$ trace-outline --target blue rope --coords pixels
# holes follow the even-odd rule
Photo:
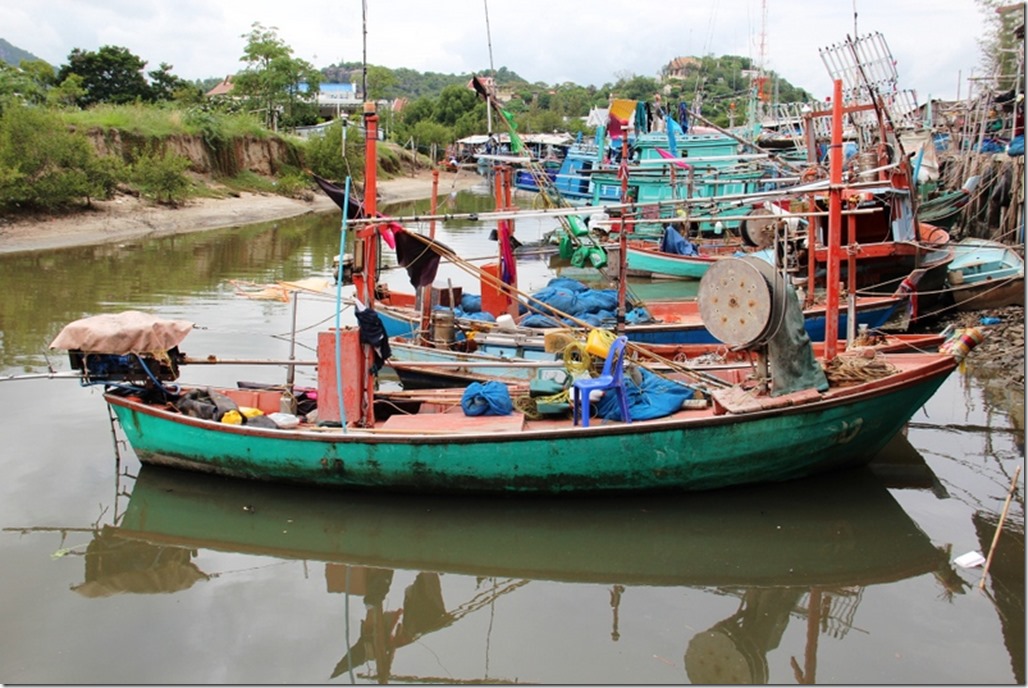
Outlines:
[[[349,206],[349,198],[351,178],[347,176],[344,189],[344,201],[342,213],[340,241],[339,248],[339,260],[336,284],[335,343],[335,371],[337,394],[342,432],[346,434],[347,422],[342,389],[340,328],[341,330],[341,293],[344,269],[345,246],[347,227],[347,210]]]

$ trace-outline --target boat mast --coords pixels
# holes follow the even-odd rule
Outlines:
[[[491,33],[489,24],[488,9],[488,4],[487,0],[483,0],[484,4],[487,35],[487,40],[491,77],[494,83],[496,74],[494,69],[491,39]],[[491,111],[491,104],[487,101],[486,105],[487,123],[487,134],[491,137],[493,133]]]
[[[842,79],[835,79],[832,101],[832,125],[830,151],[830,170],[828,236],[828,254],[826,294],[825,349],[824,360],[829,361],[836,357],[838,333],[838,318],[840,287],[840,253],[842,218],[842,145]]]
[[[378,118],[374,102],[365,102],[363,108],[365,128],[365,164],[364,209],[367,217],[374,218],[377,214],[377,156]],[[363,290],[360,296],[367,308],[374,308],[377,279],[378,245],[379,238],[377,225],[370,224],[357,232],[357,237],[362,239],[363,263]],[[361,373],[363,377],[363,402],[361,406],[361,426],[371,428],[374,424],[373,409],[375,378],[371,371],[374,354],[369,344],[362,344],[361,349]]]

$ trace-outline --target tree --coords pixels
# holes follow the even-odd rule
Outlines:
[[[472,90],[464,86],[452,85],[444,88],[435,102],[433,113],[433,119],[437,122],[451,127],[455,125],[459,119],[468,113],[473,111],[480,105],[478,95]],[[482,109],[482,120],[484,126],[484,103]]]
[[[252,109],[263,111],[267,126],[275,130],[281,112],[285,124],[291,124],[296,117],[298,101],[315,101],[320,88],[321,73],[305,60],[293,57],[293,50],[279,38],[275,27],[266,28],[255,21],[249,33],[242,36],[248,40],[241,61],[246,63],[246,69],[234,77],[234,91],[252,101]]]
[[[76,103],[84,108],[97,103],[125,104],[137,101],[153,102],[153,93],[142,72],[147,63],[124,48],[112,46],[104,46],[97,52],[86,51],[76,48],[69,55],[68,64],[62,66],[57,75],[56,80],[60,84],[73,74],[82,77],[81,85],[83,93]]]
[[[629,78],[621,81],[616,85],[617,97],[635,100],[649,101],[653,99],[654,94],[658,92],[660,87],[659,83],[654,78],[639,76],[632,76]]]
[[[985,26],[978,41],[983,65],[987,73],[997,77],[996,87],[1003,90],[1014,88],[1016,77],[1024,78],[1024,74],[1017,71],[1018,49],[1018,40],[1013,29],[1024,22],[1024,3],[1012,4],[1007,0],[976,0],[979,10],[983,14]],[[1023,59],[1023,46],[1020,54]]]
[[[305,147],[305,159],[311,171],[322,177],[335,181],[342,181],[349,175],[356,181],[363,180],[364,164],[364,141],[360,128],[355,126],[348,127],[344,136],[342,120],[336,120],[325,130],[324,134],[311,136]],[[345,155],[343,148],[345,139]]]
[[[444,148],[455,139],[452,129],[438,123],[424,120],[415,125],[412,136],[418,149],[422,151],[426,151],[430,150],[433,143],[440,148]]]
[[[158,70],[150,71],[148,74],[151,80],[151,84],[152,96],[154,101],[167,101],[174,100],[177,94],[192,88],[188,82],[178,77],[171,73],[172,66],[162,62]]]
[[[397,79],[391,70],[385,67],[369,65],[367,69],[367,99],[371,101],[377,101],[386,99],[390,97],[392,93],[392,88],[397,84]]]
[[[84,94],[85,90],[82,85],[83,79],[79,74],[69,74],[66,78],[53,88],[47,92],[47,104],[54,107],[66,107],[70,108],[75,107]]]
[[[35,81],[23,70],[0,61],[0,98],[4,99],[11,98],[25,102],[38,103],[45,99],[45,93]]]
[[[29,80],[30,85],[24,96],[28,102],[39,104],[45,103],[49,89],[55,85],[55,72],[53,67],[45,61],[36,59],[37,60],[22,60],[19,66],[22,75]]]
[[[185,174],[190,164],[189,160],[183,156],[155,148],[143,152],[132,166],[132,177],[143,195],[156,201],[176,205],[186,197],[190,184],[189,178]]]

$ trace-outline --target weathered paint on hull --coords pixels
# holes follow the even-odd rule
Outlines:
[[[110,395],[106,397],[141,462],[246,478],[334,486],[441,492],[540,492],[666,490],[704,490],[748,483],[786,480],[866,461],[891,438],[931,396],[953,368],[952,359],[941,359],[921,377],[898,381],[871,394],[742,415],[683,417],[626,424],[616,423],[552,430],[527,430],[510,434],[379,434],[359,432],[262,430],[188,418]]]
[[[998,280],[992,283],[961,285],[950,288],[957,310],[975,310],[1025,304],[1025,286],[1023,276],[1017,279],[1005,280]]]

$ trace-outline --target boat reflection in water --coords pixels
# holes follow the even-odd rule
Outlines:
[[[85,581],[74,589],[85,595],[176,592],[204,582],[209,577],[192,562],[202,549],[326,563],[327,590],[363,597],[365,613],[358,641],[348,648],[332,671],[334,677],[374,661],[373,678],[388,680],[394,652],[424,635],[453,624],[466,614],[489,603],[485,597],[449,608],[444,602],[439,574],[502,578],[493,595],[509,594],[533,580],[610,584],[615,641],[620,594],[633,585],[695,588],[740,599],[737,613],[689,639],[684,652],[685,671],[692,682],[767,682],[767,652],[777,646],[791,618],[806,619],[807,631],[802,667],[794,658],[794,674],[805,682],[814,680],[816,650],[819,634],[846,635],[865,587],[930,573],[945,577],[950,571],[946,553],[933,545],[868,468],[779,484],[670,497],[636,496],[596,499],[454,498],[333,492],[250,483],[143,466],[121,518],[97,531],[86,553]],[[395,570],[418,572],[397,610],[384,608]]]

